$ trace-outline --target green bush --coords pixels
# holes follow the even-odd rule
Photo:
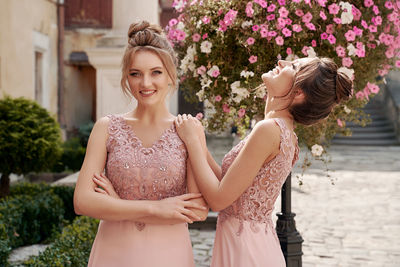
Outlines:
[[[54,243],[38,256],[32,257],[28,260],[24,262],[24,266],[38,267],[41,266],[58,266],[62,267],[75,266],[87,266],[89,256],[93,241],[97,232],[98,224],[98,220],[83,216],[81,216],[76,218],[72,224],[64,228],[61,235]]]
[[[0,265],[5,264],[11,248],[15,248],[24,245],[34,244],[42,242],[52,236],[53,232],[61,229],[63,222],[63,216],[64,212],[63,201],[55,194],[49,191],[44,191],[39,194],[29,195],[16,195],[12,197],[6,197],[0,201],[0,233],[3,241],[0,245]]]
[[[9,192],[9,173],[24,174],[31,172],[38,172],[51,169],[60,157],[62,152],[61,143],[61,135],[60,128],[56,120],[50,115],[48,111],[40,106],[34,101],[22,98],[13,99],[8,96],[0,100],[0,168],[1,178],[0,197],[6,196]]]
[[[63,218],[71,222],[76,216],[73,205],[73,200],[74,188],[67,186],[52,186],[48,184],[44,183],[34,183],[22,182],[11,186],[10,191],[10,196],[23,195],[35,196],[48,192],[54,193],[56,195],[63,201],[63,205],[64,213]]]

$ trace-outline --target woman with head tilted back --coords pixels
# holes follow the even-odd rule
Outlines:
[[[329,58],[303,58],[291,62],[279,60],[277,67],[261,76],[268,93],[265,108],[265,118],[256,124],[251,133],[228,153],[223,160],[221,169],[206,150],[203,127],[195,118],[186,115],[180,116],[175,121],[178,132],[187,147],[198,187],[209,205],[214,211],[219,211],[216,235],[211,267],[269,266],[278,267],[286,265],[276,234],[271,216],[276,199],[285,180],[298,157],[297,137],[294,132],[294,122],[311,125],[327,117],[334,106],[343,100],[348,99],[351,93],[352,83],[348,77],[337,70],[337,66]]]
[[[174,116],[168,111],[165,101],[167,97],[176,87],[176,59],[172,48],[159,27],[145,22],[131,24],[128,34],[128,44],[122,62],[122,75],[121,84],[126,93],[137,100],[137,107],[128,113],[120,115],[109,115],[97,121],[89,139],[86,155],[77,183],[74,196],[74,205],[77,213],[101,219],[96,237],[90,255],[88,266],[138,266],[143,267],[162,266],[181,267],[194,266],[192,250],[187,224],[197,220],[205,220],[208,211],[195,183],[187,157],[187,151],[174,126]]]

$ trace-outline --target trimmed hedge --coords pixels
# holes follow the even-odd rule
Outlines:
[[[78,216],[71,225],[65,227],[59,237],[54,243],[38,256],[35,256],[24,262],[24,266],[36,267],[43,266],[70,267],[68,266],[87,266],[88,261],[92,244],[96,235],[99,221],[90,217],[82,216]]]
[[[39,184],[23,183],[19,183],[10,187],[10,196],[0,200],[0,266],[6,266],[8,257],[12,249],[24,245],[34,244],[52,239],[61,231],[67,220],[71,222],[75,217],[73,206],[73,188],[64,186],[59,186],[53,187],[43,183]]]

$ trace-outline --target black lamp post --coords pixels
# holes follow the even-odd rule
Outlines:
[[[302,250],[302,244],[303,240],[300,234],[296,229],[294,217],[295,217],[295,214],[291,212],[291,172],[287,178],[282,188],[281,197],[281,212],[277,214],[278,218],[276,228],[277,234],[280,241],[281,248],[283,252],[286,262],[286,266],[291,267],[302,267],[302,262],[301,257],[303,253]]]

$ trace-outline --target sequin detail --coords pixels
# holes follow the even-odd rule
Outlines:
[[[299,149],[297,143],[297,138],[293,131],[288,129],[283,119],[274,119],[281,130],[280,139],[280,151],[275,158],[264,164],[259,171],[250,187],[231,205],[219,213],[218,218],[218,224],[223,223],[228,217],[233,217],[239,220],[239,227],[237,231],[237,235],[241,234],[243,230],[243,222],[248,221],[253,232],[256,233],[260,231],[260,227],[264,227],[265,232],[271,231],[275,236],[276,234],[271,216],[275,202],[280,192],[282,186],[298,157]],[[232,163],[237,156],[247,140],[247,136],[225,156],[222,163],[222,176],[224,176]],[[296,138],[296,145],[293,145],[293,138]]]
[[[185,145],[178,135],[174,125],[164,131],[161,137],[149,148],[143,146],[142,142],[135,134],[131,127],[121,115],[107,115],[110,120],[108,128],[107,153],[106,174],[120,198],[130,200],[157,200],[180,195],[186,193],[186,167],[187,153]],[[137,230],[144,230],[145,224],[141,222],[135,222]]]

